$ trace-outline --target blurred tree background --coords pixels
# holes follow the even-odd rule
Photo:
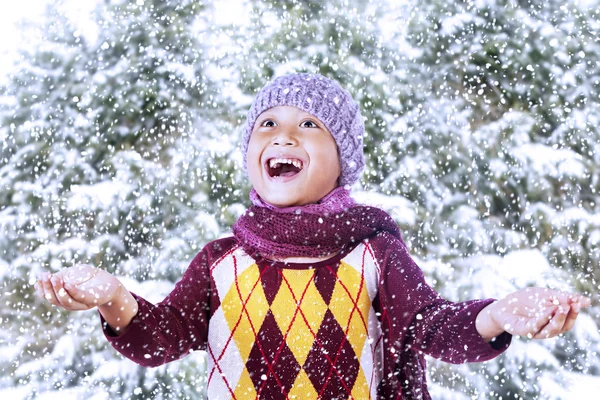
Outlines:
[[[318,72],[339,81],[360,103],[365,120],[367,168],[353,192],[358,200],[385,208],[396,219],[411,250],[432,285],[449,300],[501,297],[521,287],[539,285],[578,291],[594,298],[593,306],[582,313],[574,330],[556,339],[538,342],[516,337],[508,353],[488,363],[453,366],[429,359],[430,391],[435,399],[534,399],[567,398],[574,388],[600,382],[600,340],[597,297],[600,275],[600,177],[600,42],[600,9],[594,0],[574,4],[555,1],[330,0],[240,1],[210,4],[191,0],[101,0],[90,18],[97,26],[91,36],[52,5],[32,41],[1,90],[0,115],[0,299],[0,392],[15,398],[42,398],[60,393],[63,398],[200,398],[204,389],[205,359],[201,352],[157,369],[143,369],[119,356],[104,340],[96,312],[66,313],[37,299],[31,285],[42,271],[54,272],[78,263],[90,263],[118,275],[130,290],[158,302],[169,292],[195,254],[209,241],[229,234],[231,225],[249,204],[247,183],[238,146],[246,112],[257,90],[275,76],[294,71]]]

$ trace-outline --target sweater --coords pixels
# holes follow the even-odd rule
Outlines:
[[[492,359],[508,349],[512,336],[505,332],[489,343],[484,342],[474,326],[477,314],[495,299],[454,302],[443,299],[425,282],[423,273],[410,256],[403,241],[383,231],[329,259],[311,264],[277,262],[245,253],[236,239],[231,237],[209,242],[197,255],[171,293],[155,306],[134,293],[140,309],[122,335],[117,336],[103,320],[104,335],[116,350],[139,365],[153,367],[179,359],[194,350],[206,350],[208,357],[207,395],[209,399],[308,399],[312,398],[335,399],[431,399],[427,391],[425,354],[450,363],[480,362]]]

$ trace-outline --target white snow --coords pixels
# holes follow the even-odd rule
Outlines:
[[[101,209],[106,209],[112,206],[115,202],[123,201],[125,197],[135,186],[121,182],[115,181],[106,181],[91,185],[73,185],[71,190],[72,194],[67,203],[67,208],[72,211],[84,209],[94,210]],[[146,200],[142,199],[140,201],[144,202]]]
[[[520,161],[522,166],[528,168],[532,168],[538,175],[542,176],[546,175],[555,178],[570,177],[583,179],[586,174],[586,168],[582,161],[582,156],[571,150],[565,149],[554,149],[544,145],[535,143],[526,144],[514,149],[512,155]]]
[[[600,378],[574,372],[566,371],[562,371],[561,376],[566,382],[557,381],[556,374],[548,373],[543,373],[538,380],[538,384],[543,388],[543,394],[549,398],[564,400],[573,400],[590,399],[594,398],[593,393],[598,393],[600,390]]]
[[[546,258],[536,249],[526,249],[508,252],[504,257],[493,255],[478,255],[461,260],[459,264],[473,273],[458,284],[473,288],[471,295],[475,298],[502,298],[516,290],[531,286],[538,286],[545,287],[549,285],[554,288],[565,290],[571,290],[567,277],[562,271],[551,267]]]
[[[391,214],[395,221],[401,224],[412,225],[415,223],[417,218],[414,206],[409,200],[402,196],[395,196],[385,195],[375,192],[374,192],[356,190],[351,192],[351,195],[358,203],[381,208]]]
[[[379,207],[389,212],[420,253],[414,257],[430,282],[449,299],[498,298],[526,286],[546,286],[570,291],[599,286],[594,280],[600,234],[597,187],[600,156],[598,89],[598,41],[589,34],[599,30],[598,0],[567,2],[548,19],[546,3],[534,10],[516,3],[502,10],[497,1],[423,3],[415,0],[350,2],[340,11],[333,2],[324,2],[327,19],[300,21],[289,1],[287,15],[280,19],[275,5],[245,0],[215,1],[190,29],[200,38],[198,65],[175,59],[166,47],[148,45],[148,57],[164,61],[159,72],[184,80],[186,91],[171,92],[167,78],[151,93],[165,101],[195,90],[205,91],[203,115],[179,114],[186,135],[165,124],[149,149],[127,143],[94,166],[89,159],[102,154],[108,134],[93,125],[102,108],[98,106],[99,91],[115,82],[140,89],[137,82],[122,81],[137,66],[125,57],[94,72],[62,69],[62,60],[53,60],[58,68],[31,67],[38,77],[21,84],[22,104],[12,97],[0,98],[0,112],[25,112],[22,124],[0,127],[0,157],[12,157],[13,165],[0,158],[0,265],[2,310],[0,314],[0,395],[10,399],[40,399],[112,399],[119,390],[137,395],[157,383],[169,382],[172,393],[193,383],[197,392],[203,389],[204,351],[158,369],[143,369],[117,355],[100,332],[96,312],[66,313],[32,297],[35,278],[43,271],[56,271],[85,259],[108,263],[128,289],[156,304],[174,288],[172,280],[186,269],[191,254],[213,238],[231,235],[224,220],[234,220],[245,209],[238,199],[239,187],[212,203],[206,191],[229,186],[231,175],[205,182],[207,165],[225,154],[236,167],[242,166],[242,155],[235,151],[254,88],[270,73],[277,75],[298,70],[332,70],[361,101],[367,126],[366,143],[379,151],[380,161],[392,165],[386,177],[372,170],[373,178],[383,178],[382,192],[357,188],[351,194],[360,203]],[[511,369],[504,374],[519,385],[519,368],[536,372],[531,383],[540,386],[541,398],[580,399],[600,391],[600,377],[578,371],[598,371],[600,346],[597,306],[580,314],[572,333],[550,341],[513,340],[510,350],[484,367],[458,366],[448,372],[466,380],[483,399],[500,364]],[[90,42],[90,50],[100,50],[95,56],[45,39],[39,49],[69,58],[88,57],[92,67],[117,48],[120,38],[102,34],[102,20],[89,12],[107,2],[71,0],[23,0],[6,4],[0,16],[1,83],[6,81],[18,48],[29,48],[49,34],[39,28],[45,4],[51,4],[74,24],[75,37]],[[328,43],[303,36],[332,29],[343,38],[342,17],[352,24],[351,42]],[[488,17],[478,12],[487,6],[514,24],[515,32],[494,34]],[[124,140],[147,121],[132,120],[110,126],[117,142]],[[476,398],[433,383],[430,387],[434,399]],[[353,52],[363,40],[373,40],[374,56]],[[15,18],[26,17],[35,23],[26,32],[15,29]],[[127,2],[136,10],[159,3],[138,0]],[[388,56],[399,64],[388,72],[379,59]],[[26,105],[49,93],[49,100],[35,105],[29,115]],[[198,71],[214,86],[198,87]],[[579,251],[571,265],[558,259]],[[137,92],[130,96],[138,108],[144,101]],[[445,35],[448,41],[431,45],[437,34]],[[132,23],[136,18],[126,13],[119,23]],[[264,25],[260,33],[250,23],[254,18]],[[26,144],[39,135],[46,140],[38,145]],[[80,379],[75,387],[62,387],[74,377]],[[137,245],[131,235],[149,235]],[[153,154],[175,142],[166,155]],[[150,30],[150,41],[157,40],[157,30]],[[381,133],[382,143],[368,142]],[[249,15],[258,4],[263,13]],[[589,13],[576,16],[576,6]],[[113,94],[119,103],[126,92]],[[52,161],[48,167],[34,156]],[[15,137],[22,140],[9,149]],[[419,29],[423,37],[410,36]]]

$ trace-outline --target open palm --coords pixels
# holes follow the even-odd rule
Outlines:
[[[86,265],[80,265],[66,268],[52,275],[48,273],[38,280],[35,286],[40,295],[54,305],[61,306],[68,310],[86,310],[96,306],[101,306],[111,301],[117,294],[121,286],[119,280],[112,275],[100,269]]]
[[[581,307],[586,307],[590,305],[590,299],[583,296],[545,288],[525,288],[509,295],[495,303],[490,311],[492,319],[507,332],[516,335],[526,336],[530,338],[540,339],[549,338],[570,330],[574,324]]]

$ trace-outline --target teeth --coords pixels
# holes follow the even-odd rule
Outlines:
[[[301,161],[296,159],[292,159],[274,158],[269,161],[269,164],[270,168],[275,168],[280,164],[290,164],[294,165],[297,169],[302,169],[302,163]]]

